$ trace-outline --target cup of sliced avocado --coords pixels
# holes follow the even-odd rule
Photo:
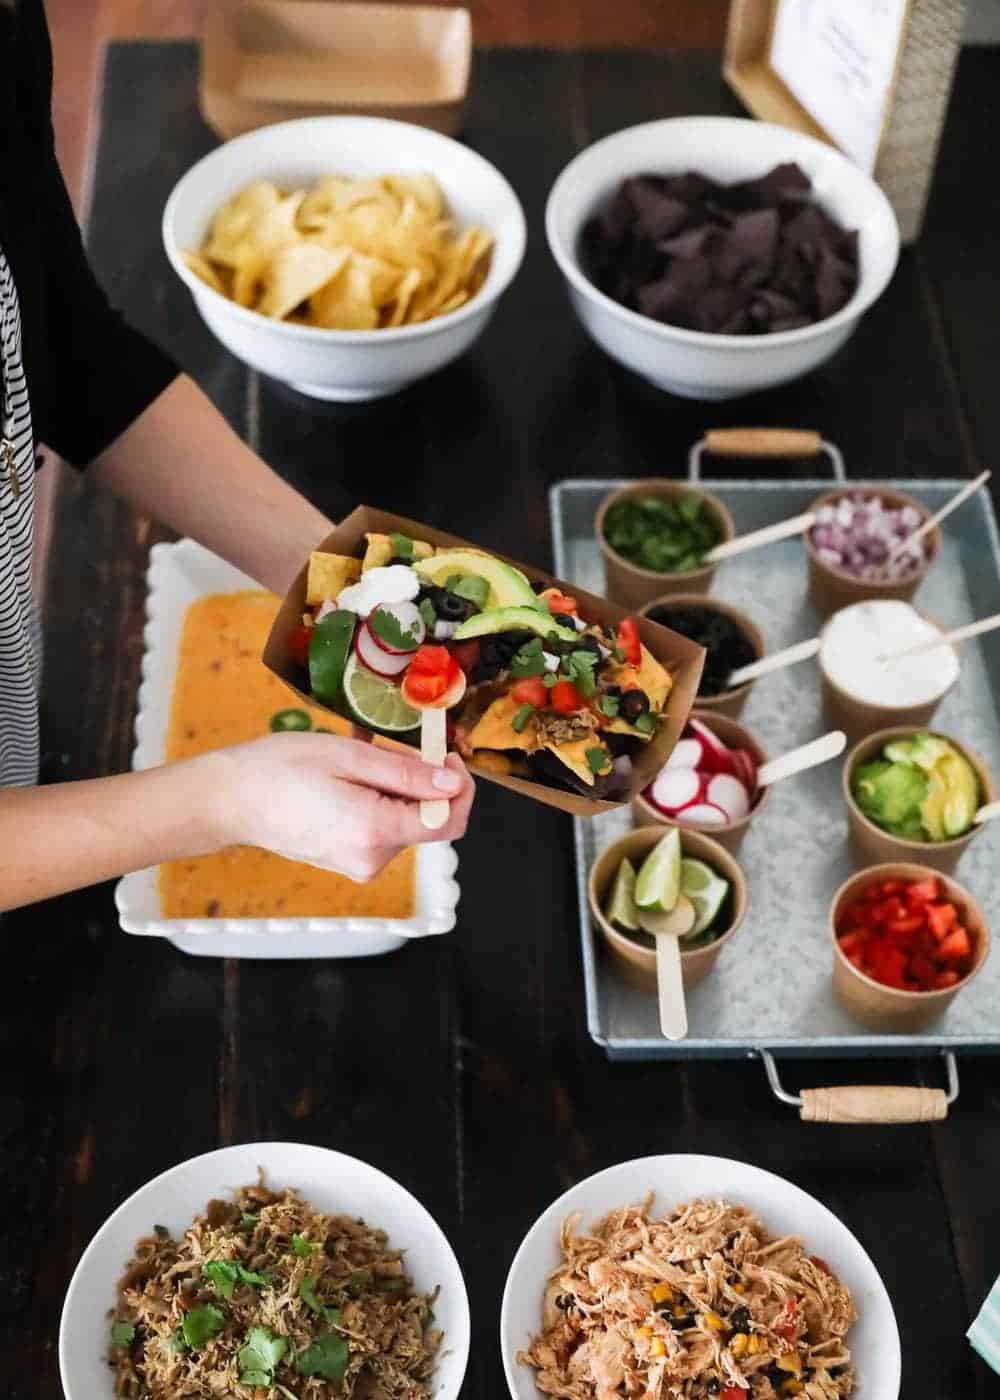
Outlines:
[[[641,930],[636,902],[643,898],[644,866],[655,867],[660,887],[666,865],[673,865],[670,887],[694,905],[696,917],[689,934],[680,940],[682,977],[688,991],[706,977],[743,922],[747,901],[746,880],[736,860],[718,842],[700,832],[659,825],[636,827],[604,849],[594,861],[588,879],[588,897],[592,917],[621,970],[629,979],[656,994],[656,941]],[[662,888],[657,890],[662,904]]]
[[[978,754],[956,739],[920,728],[910,726],[881,730],[863,739],[850,751],[843,768],[842,786],[848,815],[848,836],[854,856],[864,865],[904,860],[916,861],[947,874],[955,868],[971,841],[988,828],[974,825],[976,809],[998,796],[993,778]]]

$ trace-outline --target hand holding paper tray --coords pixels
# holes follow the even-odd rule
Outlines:
[[[408,519],[362,506],[350,515],[311,558],[286,597],[264,652],[264,663],[304,700],[319,702],[388,737],[412,744],[419,739],[420,715],[405,698],[424,706],[445,695],[457,665],[467,675],[466,697],[447,712],[449,746],[461,753],[472,773],[577,815],[594,815],[631,798],[664,763],[683,729],[696,693],[705,652],[678,634],[540,572]]]

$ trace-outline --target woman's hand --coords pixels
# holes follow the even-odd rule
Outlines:
[[[203,764],[220,845],[244,844],[261,847],[291,859],[339,872],[357,881],[369,880],[403,848],[420,842],[455,840],[464,836],[474,793],[473,781],[458,756],[450,755],[443,769],[424,764],[417,755],[351,739],[312,733],[281,733],[207,754],[195,762]],[[419,800],[449,798],[451,813],[445,826],[433,831],[421,825]]]

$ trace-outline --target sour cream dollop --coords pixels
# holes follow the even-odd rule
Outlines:
[[[947,643],[914,655],[883,661],[884,654],[940,636],[940,631],[906,602],[894,600],[871,600],[846,607],[835,613],[823,629],[819,659],[821,668],[832,683],[856,699],[872,705],[907,707],[928,703],[940,697],[957,680],[959,665],[956,650]]]
[[[412,601],[417,597],[420,589],[420,580],[413,569],[405,565],[391,565],[369,569],[363,573],[359,581],[344,588],[337,598],[337,608],[350,610],[366,618],[377,606]]]

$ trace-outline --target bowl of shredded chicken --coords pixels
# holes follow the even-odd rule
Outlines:
[[[418,1203],[388,1178],[353,1159],[312,1147],[291,1149],[337,1160],[324,1190],[314,1192],[315,1169],[301,1187],[275,1168],[271,1144],[248,1182],[233,1187],[230,1169],[215,1173],[213,1194],[186,1213],[175,1205],[152,1217],[119,1255],[119,1278],[104,1303],[100,1341],[106,1380],[100,1389],[83,1386],[75,1355],[87,1278],[98,1250],[102,1276],[111,1251],[104,1234],[117,1223],[114,1215],[83,1258],[66,1299],[60,1345],[66,1396],[124,1400],[394,1400],[428,1400],[458,1393],[468,1342],[468,1312],[461,1277],[446,1240]],[[377,1189],[354,1193],[350,1179],[370,1173]],[[399,1196],[394,1208],[380,1209],[379,1186]],[[423,1216],[416,1231],[406,1225],[407,1203]],[[227,1149],[244,1167],[254,1149]],[[434,1245],[425,1257],[419,1252],[429,1239]]]
[[[542,1264],[541,1236],[529,1235],[510,1272],[501,1330],[508,1378],[515,1400],[543,1394],[565,1400],[744,1400],[843,1400],[855,1393],[876,1400],[897,1400],[900,1346],[890,1303],[874,1267],[848,1231],[816,1201],[771,1174],[716,1158],[664,1157],[612,1168],[571,1191],[541,1217],[556,1255],[530,1290],[528,1279]],[[883,1316],[881,1341],[869,1342],[871,1316],[861,1325],[866,1305]],[[604,1179],[617,1175],[643,1190],[616,1194]],[[790,1195],[811,1203],[808,1211],[789,1209]],[[721,1169],[684,1170],[691,1163],[721,1164]],[[517,1301],[533,1294],[533,1315]],[[663,1176],[682,1187],[660,1189]],[[733,1190],[745,1173],[747,1191]],[[881,1353],[869,1369],[869,1350]]]

